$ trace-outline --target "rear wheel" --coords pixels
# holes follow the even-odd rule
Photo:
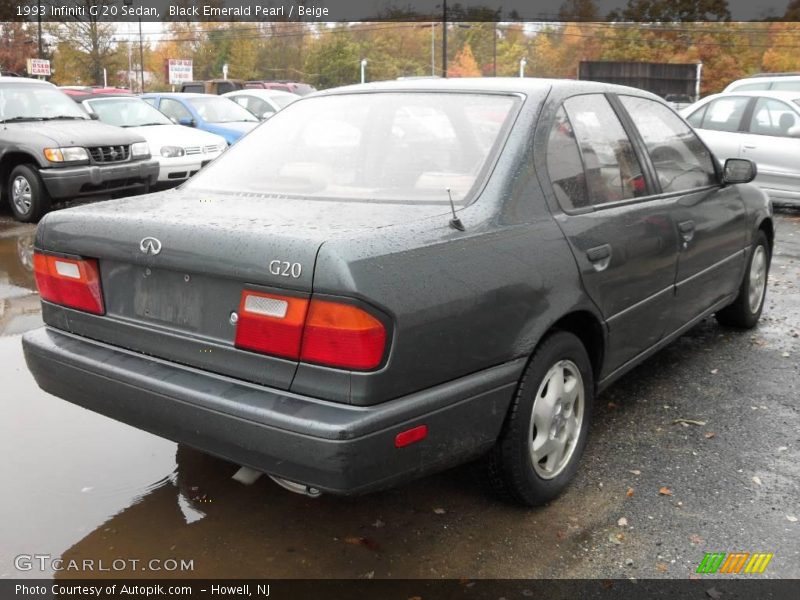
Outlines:
[[[36,168],[30,165],[19,165],[11,171],[7,184],[7,196],[14,218],[22,222],[37,222],[50,208],[51,200],[47,191],[38,174]]]
[[[522,378],[499,439],[489,457],[488,472],[489,483],[496,492],[519,503],[530,506],[542,504],[560,495],[574,476],[585,445],[593,405],[594,387],[592,368],[588,355],[582,343],[575,335],[565,332],[555,332],[547,337],[536,350]]]
[[[764,304],[771,256],[767,238],[764,232],[759,230],[756,236],[748,258],[747,268],[737,296],[733,303],[716,313],[715,318],[723,325],[746,329],[754,328],[762,313]]]

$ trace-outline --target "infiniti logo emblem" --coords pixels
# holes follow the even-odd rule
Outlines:
[[[151,237],[146,237],[141,240],[139,248],[145,254],[151,255],[155,255],[159,254],[162,248],[162,244],[157,238]]]

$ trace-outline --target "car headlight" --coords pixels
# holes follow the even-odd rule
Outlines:
[[[89,157],[85,148],[79,147],[67,147],[63,148],[44,148],[44,156],[51,162],[65,162],[88,161]]]
[[[147,142],[138,142],[131,145],[131,153],[132,157],[145,157],[150,155],[150,151],[149,146]]]
[[[160,151],[161,156],[168,158],[179,157],[184,156],[185,152],[182,147],[174,146],[163,146]]]

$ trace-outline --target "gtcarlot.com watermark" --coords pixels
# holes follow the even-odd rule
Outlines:
[[[168,558],[140,559],[136,558],[94,559],[67,560],[46,554],[20,554],[15,557],[14,562],[16,569],[20,571],[65,572],[117,572],[140,571],[165,572],[185,572],[194,570],[194,559]]]

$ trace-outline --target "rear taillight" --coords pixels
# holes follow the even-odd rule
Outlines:
[[[38,253],[34,253],[34,270],[37,286],[42,299],[57,304],[96,314],[105,314],[104,306],[97,262],[95,259],[71,259]]]
[[[299,355],[304,325],[309,302],[306,298],[289,297],[250,291],[244,291],[241,298],[236,329],[235,342],[236,347],[288,358],[297,359]]]
[[[240,303],[235,338],[236,347],[281,357],[333,367],[360,370],[368,370],[377,367],[383,359],[386,343],[386,329],[381,321],[366,311],[354,305],[327,300],[309,299],[244,290]]]
[[[300,359],[305,362],[318,363],[329,366],[364,370],[375,368],[380,364],[385,350],[386,334],[384,325],[375,317],[358,307],[348,304],[312,299],[310,304],[303,337]]]

